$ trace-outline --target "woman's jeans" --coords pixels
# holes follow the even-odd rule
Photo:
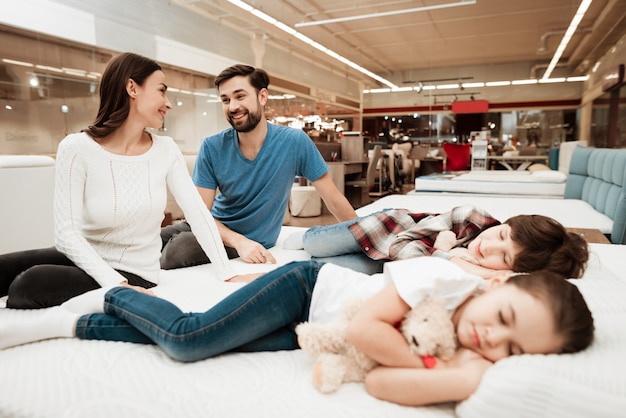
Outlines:
[[[105,314],[94,314],[82,316],[75,327],[77,338],[157,344],[168,356],[181,361],[195,361],[211,357],[229,351],[239,351],[246,352],[292,350],[298,348],[295,325],[308,319],[311,298],[319,270],[323,264],[313,261],[291,263],[273,270],[241,288],[204,313],[185,313],[168,301],[123,287],[117,287],[106,293],[104,307]]]
[[[318,261],[328,262],[368,274],[381,273],[384,260],[373,260],[366,255],[349,229],[350,226],[364,217],[360,217],[354,219],[331,225],[325,226],[315,226],[308,229],[303,236],[302,242],[305,251]]]

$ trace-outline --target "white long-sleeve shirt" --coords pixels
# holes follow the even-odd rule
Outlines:
[[[78,266],[90,275],[102,286],[115,285],[125,280],[116,270],[130,272],[156,284],[159,280],[161,246],[160,227],[165,211],[168,187],[186,216],[199,243],[217,269],[220,279],[225,280],[237,274],[233,265],[228,259],[214,219],[202,200],[189,175],[182,154],[172,138],[152,134],[153,143],[150,149],[142,155],[130,156],[114,154],[106,150],[85,133],[67,135],[58,146],[56,163],[55,198],[55,246]]]

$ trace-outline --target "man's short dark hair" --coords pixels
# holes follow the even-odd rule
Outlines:
[[[252,86],[258,91],[262,89],[267,89],[270,81],[267,72],[259,68],[257,68],[247,65],[241,64],[237,64],[223,70],[215,79],[215,86],[219,89],[220,84],[225,81],[237,76],[241,76],[248,77]]]

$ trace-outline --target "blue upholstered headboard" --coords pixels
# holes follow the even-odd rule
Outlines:
[[[580,199],[589,203],[598,211],[613,219],[613,226],[611,234],[611,241],[615,244],[626,244],[626,195],[625,191],[626,179],[626,149],[607,149],[582,147],[578,146],[573,152],[568,177],[564,194],[564,199]]]

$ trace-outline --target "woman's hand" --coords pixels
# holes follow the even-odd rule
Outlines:
[[[144,288],[140,286],[131,285],[127,282],[122,282],[121,285],[122,286],[130,288],[144,294],[152,296],[156,296],[154,292],[152,290]]]
[[[225,281],[233,283],[231,282],[249,283],[256,279],[264,274],[265,273],[248,273],[250,274],[246,274],[234,276],[227,280]]]

